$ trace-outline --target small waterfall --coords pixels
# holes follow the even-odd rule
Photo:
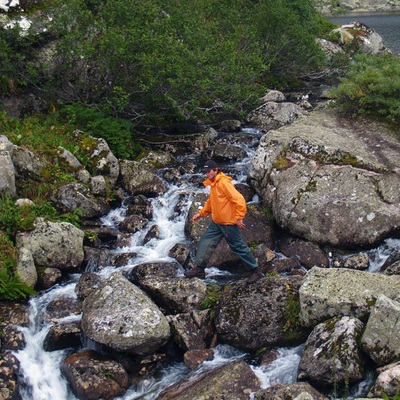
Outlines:
[[[69,354],[68,350],[56,351],[45,351],[43,345],[51,324],[45,319],[46,308],[49,303],[61,297],[76,298],[74,290],[79,275],[73,274],[70,282],[64,285],[58,285],[30,300],[30,322],[28,327],[21,327],[26,341],[25,348],[15,353],[21,365],[21,396],[23,400],[77,400],[60,370],[63,359]],[[135,253],[136,257],[132,258],[127,265],[117,268],[122,271],[130,270],[135,266],[145,262],[166,261],[175,261],[167,254],[176,243],[188,243],[184,230],[185,222],[194,194],[207,191],[191,183],[192,176],[183,176],[177,184],[167,183],[167,193],[152,200],[153,218],[145,228],[131,236],[130,245],[112,251]],[[214,368],[239,358],[246,358],[246,353],[225,345],[218,345],[215,349],[215,358],[211,361],[207,361],[195,372],[190,372],[182,362],[166,366],[158,377],[146,378],[126,392],[119,400],[132,400],[137,399],[150,400],[155,399],[160,392],[172,384],[202,371]],[[296,382],[297,369],[304,346],[277,349],[279,358],[265,366],[251,366],[264,388],[279,383],[286,384]],[[400,248],[400,240],[390,239],[377,248],[369,252],[371,261],[370,272],[377,272],[393,251]],[[254,150],[247,147],[248,158],[228,166],[237,172],[235,176],[235,182],[245,182],[249,163]],[[115,227],[125,218],[128,205],[124,204],[101,219],[104,226]],[[213,267],[207,270],[207,284],[236,278],[232,273]],[[150,228],[155,225],[158,229],[159,236],[144,244],[144,239]],[[369,377],[353,390],[365,395]],[[105,277],[116,271],[116,267],[108,266],[98,273]],[[246,133],[257,138],[261,136],[260,132],[249,129]],[[78,320],[81,316],[75,316],[61,321],[67,322],[74,318]],[[253,202],[258,202],[258,198],[254,197]],[[88,266],[88,271],[93,267]]]
[[[51,325],[46,320],[44,315],[47,305],[52,301],[57,299],[62,296],[65,297],[77,298],[74,291],[75,282],[63,287],[58,286],[38,297],[30,299],[30,316],[28,326],[20,328],[24,334],[26,345],[24,349],[14,353],[20,362],[20,372],[23,377],[22,382],[21,396],[23,400],[76,400],[76,398],[70,391],[67,383],[60,371],[60,365],[66,354],[66,350],[48,352],[44,351],[43,344]],[[81,317],[76,315],[75,320]]]

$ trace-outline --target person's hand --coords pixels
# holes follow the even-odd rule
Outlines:
[[[237,226],[242,229],[245,228],[245,224],[244,224],[243,220],[237,220]]]
[[[197,223],[198,219],[202,218],[200,217],[202,216],[198,213],[194,215],[192,219],[193,223]]]

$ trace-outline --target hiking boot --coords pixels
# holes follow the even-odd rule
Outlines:
[[[199,267],[196,267],[184,273],[184,275],[185,277],[190,278],[197,277],[201,279],[204,279],[205,277],[205,270]]]
[[[260,268],[256,268],[253,272],[251,276],[247,279],[247,284],[252,284],[254,283],[264,276],[259,269]]]

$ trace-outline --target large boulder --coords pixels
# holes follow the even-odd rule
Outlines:
[[[280,103],[272,101],[268,101],[249,113],[246,118],[247,122],[258,126],[266,131],[279,128],[280,127],[292,123],[304,113],[303,109],[300,106],[293,103],[285,102]]]
[[[62,370],[67,378],[75,394],[82,400],[95,400],[99,399],[110,400],[125,393],[129,383],[129,379],[128,374],[121,364],[110,358],[101,355],[91,350],[84,350],[82,352],[70,355],[63,361]]]
[[[270,132],[263,136],[252,160],[249,172],[249,180],[266,205],[272,208],[274,218],[278,225],[295,235],[317,243],[322,243],[340,247],[373,246],[398,231],[400,224],[400,194],[396,189],[400,184],[400,177],[397,166],[400,162],[400,144],[385,126],[375,123],[359,121],[355,124],[351,121],[337,115],[334,110],[322,109],[301,118],[290,125]]]
[[[35,223],[35,230],[23,233],[18,233],[16,239],[16,244],[19,249],[24,248],[30,250],[36,266],[49,267],[55,267],[64,270],[75,270],[81,266],[84,258],[83,242],[84,232],[68,222],[55,222],[45,221],[39,218]]]
[[[300,328],[298,314],[299,310],[298,291],[303,279],[297,276],[276,276],[261,279],[251,285],[243,281],[235,284],[222,295],[216,309],[215,324],[219,339],[223,342],[244,350],[254,352],[267,346],[283,346],[302,342],[308,336],[306,330]]]
[[[314,326],[318,323],[336,316],[351,316],[363,320],[367,320],[372,308],[375,304],[378,298],[383,294],[392,299],[397,297],[400,290],[400,276],[390,276],[379,274],[348,269],[332,268],[324,268],[314,267],[308,272],[302,285],[299,291],[300,297],[300,318],[303,325],[310,327]]]
[[[121,183],[125,190],[130,194],[135,196],[142,195],[149,197],[156,197],[166,193],[166,188],[164,182],[156,175],[157,169],[152,165],[130,160],[123,160],[120,164]]]
[[[53,203],[60,213],[72,213],[79,208],[81,215],[82,218],[93,218],[100,217],[106,214],[110,211],[110,206],[104,197],[98,197],[93,195],[87,187],[80,183],[72,183],[63,186],[54,191],[52,198]]]
[[[97,342],[108,346],[118,351],[140,354],[150,354],[166,343],[170,336],[170,330],[168,322],[156,305],[152,302],[148,296],[119,273],[115,273],[106,280],[100,284],[99,288],[91,291],[84,301],[83,305],[82,328],[85,334],[91,339]]]
[[[377,365],[382,366],[396,361],[400,361],[400,302],[389,299],[386,295],[382,294],[377,300],[375,305],[368,320],[365,331],[362,337],[362,345],[364,350],[373,360]]]
[[[244,361],[239,360],[199,375],[193,379],[181,382],[166,389],[157,398],[157,400],[190,400],[213,399],[223,399],[248,400],[251,393],[258,389],[260,385],[259,381],[252,369]]]
[[[362,380],[364,372],[364,367],[366,360],[358,344],[360,340],[364,325],[360,320],[348,317],[336,318],[320,324],[315,327],[306,342],[303,354],[301,358],[298,370],[298,380],[309,380],[313,385],[320,387],[328,387],[341,386],[347,383],[353,383]]]
[[[281,399],[290,400],[328,400],[328,398],[319,392],[309,384],[305,382],[297,382],[292,384],[277,384],[261,390],[255,393],[254,400],[283,400]]]
[[[112,188],[116,183],[119,176],[120,168],[118,160],[111,151],[107,142],[103,139],[85,135],[82,131],[76,130],[74,133],[75,138],[79,141],[78,145],[80,149],[88,158],[88,162],[87,167],[92,176],[102,175],[106,180],[108,185]]]
[[[199,278],[189,279],[182,277],[167,278],[155,276],[154,275],[141,280],[140,283],[141,288],[146,291],[155,302],[160,307],[168,312],[173,314],[190,312],[190,311],[201,308],[201,304],[205,299],[207,295],[207,285]]]

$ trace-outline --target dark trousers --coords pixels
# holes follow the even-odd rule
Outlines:
[[[243,262],[248,270],[252,270],[258,267],[258,264],[246,243],[244,241],[240,232],[240,228],[236,225],[222,225],[211,222],[211,224],[203,234],[200,239],[195,260],[195,265],[201,268],[205,268],[213,252],[222,239],[225,238],[233,253],[239,257]]]

